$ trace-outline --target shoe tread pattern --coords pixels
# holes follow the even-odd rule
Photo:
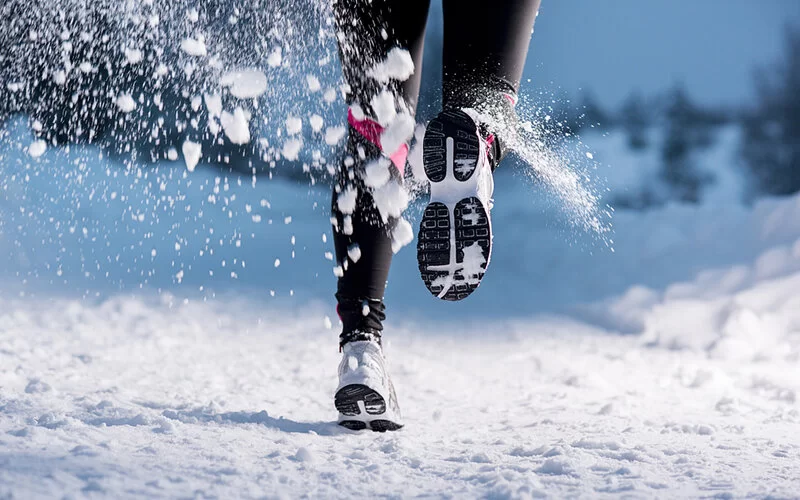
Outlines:
[[[371,418],[371,417],[384,416],[386,412],[386,402],[377,392],[367,386],[360,384],[351,384],[340,389],[335,396],[335,405],[339,413],[347,417],[361,416],[362,413],[358,403],[362,401],[368,417],[368,422],[361,420],[350,420],[346,419],[339,422],[339,425],[351,430],[357,431],[369,429],[378,432],[392,431],[400,429],[402,425],[385,418]]]

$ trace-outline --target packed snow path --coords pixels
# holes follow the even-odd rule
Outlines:
[[[308,496],[322,498],[442,496],[498,498],[631,495],[635,497],[736,496],[794,497],[800,490],[800,415],[796,406],[798,342],[789,342],[769,362],[717,359],[697,350],[677,350],[645,344],[641,336],[622,336],[562,318],[541,317],[527,322],[393,327],[387,334],[389,361],[408,426],[397,434],[355,433],[337,428],[331,400],[338,357],[335,331],[324,328],[322,309],[298,314],[265,311],[241,298],[184,303],[165,295],[159,298],[118,297],[94,303],[67,299],[13,299],[0,302],[0,498],[61,498],[66,496],[234,498]]]

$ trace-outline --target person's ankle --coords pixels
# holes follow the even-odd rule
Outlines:
[[[371,331],[354,330],[349,332],[343,332],[339,337],[340,344],[339,342],[340,351],[348,344],[354,342],[366,341],[367,342],[374,342],[382,347],[381,332],[373,330]]]

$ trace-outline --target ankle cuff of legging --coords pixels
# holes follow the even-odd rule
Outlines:
[[[380,332],[376,331],[365,331],[355,330],[355,331],[340,334],[339,339],[339,344],[340,352],[347,343],[362,341],[367,341],[376,342],[380,345],[382,345],[381,336]]]
[[[336,296],[338,301],[337,312],[343,324],[343,334],[347,334],[354,331],[369,332],[375,332],[379,335],[383,328],[383,322],[386,318],[385,311],[385,306],[382,300],[367,298],[355,298],[349,297],[341,293],[337,293]]]

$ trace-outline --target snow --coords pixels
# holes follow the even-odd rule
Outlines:
[[[28,146],[28,154],[33,158],[38,158],[42,156],[46,152],[47,148],[47,143],[43,140],[37,140],[33,142]]]
[[[393,180],[374,190],[373,196],[375,204],[378,209],[382,219],[385,223],[391,218],[399,218],[408,205],[409,201],[409,194],[403,185]]]
[[[326,144],[330,146],[334,146],[340,142],[344,137],[346,133],[347,129],[343,126],[333,126],[331,127],[327,127],[325,131],[325,135],[324,139]]]
[[[207,48],[205,42],[202,38],[187,38],[181,41],[181,48],[183,52],[190,56],[199,57],[203,57],[207,55]]]
[[[348,187],[336,196],[338,210],[343,214],[347,215],[351,214],[355,211],[358,192],[356,188],[352,187]]]
[[[409,52],[399,47],[394,47],[388,54],[386,59],[373,67],[369,72],[369,76],[383,83],[387,83],[391,80],[406,81],[414,72],[414,63]]]
[[[591,496],[695,497],[704,495],[792,497],[800,486],[796,404],[789,395],[798,390],[797,361],[788,356],[771,363],[743,363],[710,358],[693,351],[644,347],[637,337],[619,336],[565,319],[538,319],[506,324],[487,341],[483,324],[447,333],[422,324],[392,329],[387,356],[407,425],[398,433],[359,434],[337,428],[331,399],[338,362],[336,332],[324,328],[322,311],[268,311],[244,299],[181,303],[169,297],[136,298],[123,296],[98,302],[67,299],[5,300],[0,351],[2,457],[0,461],[0,493],[23,497],[80,496],[93,492],[112,497],[258,496],[264,492],[291,497],[306,492],[322,497],[433,496],[457,494],[464,497]]]
[[[137,106],[135,101],[130,94],[123,94],[117,97],[116,102],[118,109],[124,113],[129,113],[135,110]]]
[[[53,77],[54,82],[58,85],[64,85],[66,82],[67,78],[67,74],[64,70],[61,70],[54,72]]]
[[[398,150],[402,145],[407,143],[412,137],[414,133],[416,125],[414,118],[407,113],[402,113],[397,115],[382,133],[380,139],[383,151],[388,154],[392,154]]]
[[[188,172],[194,171],[202,155],[202,145],[188,140],[182,144],[182,151]]]
[[[268,85],[267,77],[260,70],[252,68],[225,74],[220,80],[220,84],[224,87],[229,87],[231,94],[235,97],[241,99],[252,99],[257,98],[266,92]]]
[[[313,114],[309,119],[310,126],[314,132],[320,132],[324,125],[324,121],[323,117],[317,114]]]
[[[282,59],[282,52],[280,48],[276,48],[271,52],[267,58],[267,63],[270,67],[275,68],[281,65]]]
[[[283,144],[282,151],[282,156],[288,160],[297,160],[299,156],[299,153],[302,147],[302,141],[297,138],[287,139]]]
[[[365,168],[365,174],[364,179],[365,185],[371,188],[378,188],[384,185],[389,181],[391,174],[389,169],[391,163],[389,159],[385,158],[379,158],[368,163]]]
[[[143,54],[141,50],[135,48],[131,48],[125,47],[124,52],[127,63],[132,65],[137,64],[143,60]]]
[[[325,119],[321,117],[321,116],[317,114],[312,114],[308,121],[311,126],[311,130],[315,132],[320,132],[325,124]]]
[[[232,114],[224,110],[220,117],[220,122],[228,138],[233,144],[242,145],[250,142],[251,136],[249,126],[249,117],[241,107],[237,107]]]
[[[306,81],[308,88],[309,92],[316,92],[321,90],[321,84],[317,76],[310,74],[306,76]]]
[[[286,131],[288,135],[294,135],[299,134],[302,130],[302,121],[299,117],[291,116],[287,116],[285,123]]]
[[[375,118],[379,124],[385,127],[389,125],[394,119],[396,115],[396,107],[394,94],[388,90],[383,90],[374,96],[371,101],[370,104],[375,114]],[[360,117],[355,116],[357,120]]]
[[[323,96],[323,101],[329,104],[333,103],[336,99],[337,98],[337,94],[336,89],[331,88],[327,90],[326,90]]]
[[[222,100],[221,96],[217,95],[209,94],[204,94],[204,101],[210,117],[214,118],[218,117],[222,114],[223,108]]]
[[[107,159],[91,146],[43,147],[38,157],[32,134],[14,128],[0,145],[3,196],[0,209],[0,323],[0,497],[39,498],[102,496],[109,498],[307,496],[323,498],[441,496],[474,498],[565,497],[794,497],[800,489],[800,402],[800,195],[740,204],[735,196],[743,181],[725,170],[738,139],[728,132],[702,163],[724,175],[700,206],[669,203],[644,211],[616,210],[612,254],[595,232],[575,229],[559,203],[563,200],[526,176],[531,165],[509,163],[497,172],[492,263],[479,289],[465,303],[445,304],[430,297],[419,278],[412,244],[422,205],[375,163],[367,173],[383,218],[397,217],[410,205],[391,233],[395,257],[386,297],[389,315],[383,339],[407,428],[392,434],[352,433],[336,426],[332,397],[340,358],[332,294],[348,263],[367,259],[360,247],[350,247],[345,262],[334,262],[328,224],[329,188],[276,179],[251,184],[210,168],[193,171],[202,157],[202,145],[186,140],[181,149],[189,174],[166,162],[139,168]],[[614,134],[592,140],[598,162],[614,158],[612,168],[599,167],[612,190],[637,189],[655,174],[645,153],[624,155]],[[337,196],[337,209],[352,215],[358,194],[351,187]],[[296,156],[303,142],[294,136],[282,147]],[[352,217],[343,217],[343,232],[352,231]]]
[[[414,231],[410,223],[404,218],[399,218],[392,232],[392,251],[396,254],[404,247],[409,244],[414,240]]]
[[[349,247],[347,252],[350,259],[353,263],[357,263],[362,255],[360,247],[358,244],[354,244]]]

